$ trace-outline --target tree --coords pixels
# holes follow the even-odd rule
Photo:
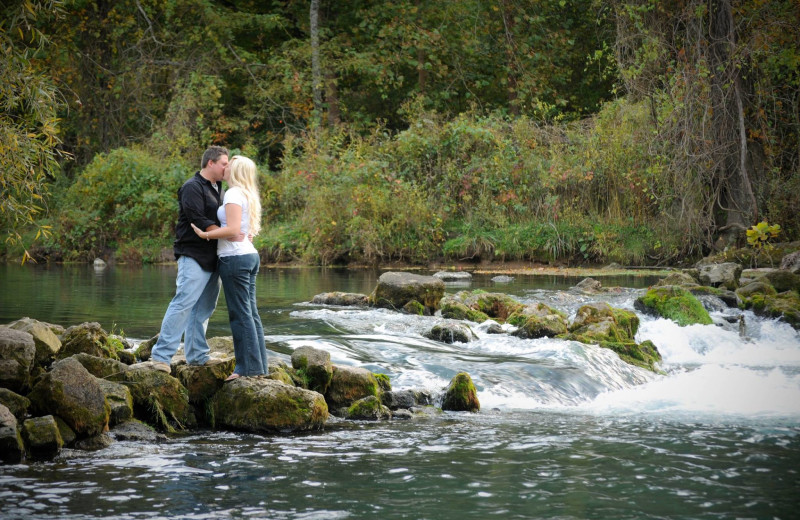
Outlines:
[[[48,227],[37,223],[37,219],[44,211],[48,180],[53,179],[59,170],[58,159],[62,154],[58,149],[59,142],[57,110],[61,103],[59,93],[41,63],[41,56],[48,44],[48,36],[40,29],[45,22],[60,14],[62,2],[55,0],[27,1],[13,0],[0,7],[0,68],[3,72],[0,84],[0,217],[0,224],[5,228],[6,242],[24,245],[22,234],[24,227],[33,226],[37,231],[34,241],[48,232]],[[30,255],[25,248],[22,261],[29,259]]]

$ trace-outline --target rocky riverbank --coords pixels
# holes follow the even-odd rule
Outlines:
[[[460,373],[436,395],[414,388],[392,389],[390,378],[358,367],[332,365],[329,353],[307,345],[294,349],[290,364],[271,359],[268,376],[223,381],[235,368],[231,338],[211,338],[212,359],[204,366],[189,366],[180,355],[174,358],[169,374],[153,369],[147,362],[154,338],[135,347],[124,338],[110,335],[94,322],[65,328],[24,318],[0,327],[0,459],[7,462],[53,458],[65,446],[83,449],[100,449],[116,439],[140,438],[150,443],[170,434],[200,427],[267,433],[295,432],[323,428],[333,415],[344,420],[401,420],[445,410],[478,411],[481,403],[468,373]],[[423,316],[436,315],[426,336],[445,343],[467,343],[475,337],[472,326],[491,320],[490,332],[528,338],[550,337],[599,345],[616,352],[623,361],[656,372],[660,358],[656,344],[635,341],[640,319],[636,313],[597,301],[582,306],[571,319],[561,310],[539,303],[525,305],[507,294],[465,290],[445,296],[445,283],[467,283],[470,275],[465,272],[444,271],[430,277],[402,272],[384,272],[372,294],[330,293],[317,295],[312,302],[317,305],[380,307]],[[773,316],[800,328],[800,279],[794,269],[743,270],[739,264],[702,264],[693,270],[674,271],[636,300],[636,310],[668,318],[681,325],[711,322],[708,310],[723,311],[726,320],[743,323],[742,308]],[[590,278],[571,289],[589,297],[616,290]]]

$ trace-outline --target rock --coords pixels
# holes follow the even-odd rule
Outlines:
[[[118,360],[118,351],[122,349],[121,346],[110,341],[108,335],[102,328],[99,323],[93,322],[86,322],[67,329],[62,340],[62,347],[59,351],[56,357],[59,359],[63,359],[79,353],[85,353],[93,356]]]
[[[208,340],[210,352],[209,353],[211,358],[220,359],[226,359],[231,356],[234,356],[233,340],[233,336],[227,336],[223,337],[215,337]]]
[[[26,317],[8,324],[9,328],[29,333],[33,338],[36,349],[34,364],[41,366],[46,366],[50,364],[61,347],[61,341],[51,329],[49,324],[45,323]]]
[[[0,404],[0,461],[7,463],[17,463],[23,460],[25,456],[25,448],[18,426],[18,422],[16,418],[6,406]]]
[[[71,359],[77,360],[91,374],[100,379],[111,378],[115,378],[120,379],[119,375],[128,370],[128,365],[116,360],[108,358],[103,358],[84,353],[72,355]]]
[[[379,373],[372,373],[376,379],[378,383],[379,391],[380,396],[387,392],[391,392],[392,388],[390,379],[390,375]]]
[[[738,296],[741,301],[746,303],[757,295],[761,295],[761,299],[766,296],[773,296],[777,294],[777,291],[766,281],[754,281],[736,290],[735,294]]]
[[[122,380],[130,389],[134,404],[134,416],[160,429],[169,432],[190,428],[196,425],[196,419],[189,401],[189,394],[186,388],[175,378],[164,372],[137,364],[121,374]]]
[[[415,315],[422,316],[426,315],[426,308],[422,304],[415,300],[411,300],[404,305],[402,309],[404,313]]]
[[[800,275],[800,251],[795,251],[784,256],[781,261],[780,266],[780,270],[785,270],[797,275]]]
[[[275,380],[258,377],[241,377],[225,384],[212,400],[211,406],[213,410],[215,426],[223,426],[234,429],[252,432],[288,432],[320,429],[328,418],[328,409],[324,397],[319,393],[287,385]]]
[[[696,286],[688,286],[682,286],[689,290],[694,295],[698,297],[708,310],[708,306],[703,300],[702,296],[705,295],[718,299],[728,307],[738,307],[738,299],[735,292],[726,289],[695,285]]]
[[[34,413],[43,415],[52,414],[61,417],[80,438],[96,435],[104,431],[107,427],[110,410],[98,380],[87,371],[77,360],[69,358],[57,362],[52,365],[51,370],[42,376],[29,395]]]
[[[457,282],[472,281],[472,274],[468,272],[464,271],[441,271],[433,274],[433,276],[440,279],[445,282]]]
[[[200,405],[201,410],[205,405],[223,385],[226,378],[233,373],[235,366],[235,357],[229,357],[225,359],[210,359],[206,365],[199,366],[186,364],[178,365],[175,369],[177,379],[188,391],[189,402],[195,405]]]
[[[495,322],[491,322],[486,329],[486,333],[489,334],[501,334],[505,333],[504,328],[503,330],[502,326]]]
[[[366,295],[357,293],[335,292],[329,292],[327,293],[322,293],[314,296],[311,301],[312,304],[339,306],[354,306],[365,307],[369,305],[369,297]]]
[[[381,397],[381,401],[393,411],[400,409],[410,409],[416,406],[424,406],[433,404],[433,399],[429,391],[421,390],[405,389],[407,390],[385,392]]]
[[[359,367],[341,366],[335,366],[332,379],[327,391],[324,395],[330,409],[335,410],[348,407],[358,400],[370,396],[379,396],[379,385],[374,374],[368,370]]]
[[[698,286],[698,281],[687,272],[677,271],[671,273],[664,278],[660,280],[655,285],[659,287],[662,286],[672,285],[684,287],[686,288]]]
[[[386,420],[390,419],[393,415],[387,406],[381,404],[381,402],[376,396],[368,396],[353,403],[347,410],[346,418],[352,420],[367,420],[371,421]]]
[[[730,290],[736,290],[739,286],[739,279],[742,273],[742,267],[739,263],[725,262],[727,263],[699,265],[699,280],[701,284],[716,287],[723,286]]]
[[[294,381],[290,373],[293,369],[280,360],[279,361],[271,357],[268,360],[268,371],[269,373],[268,378],[282,382],[287,385],[294,386]]]
[[[36,349],[33,337],[29,333],[0,326],[0,386],[16,392],[28,389],[30,382],[30,374],[36,354]]]
[[[99,384],[102,391],[109,406],[109,428],[133,418],[133,400],[130,390],[125,385],[103,379],[98,379]]]
[[[441,279],[430,276],[425,276],[401,272],[386,272],[379,277],[378,285],[370,297],[370,301],[378,308],[402,309],[410,300],[415,300],[423,305],[426,309],[428,314],[432,314],[437,308],[444,294],[445,286]]]
[[[472,321],[482,322],[490,318],[505,322],[508,317],[516,312],[523,310],[525,306],[508,295],[501,293],[489,293],[478,290],[473,292],[461,291],[454,295],[448,297],[444,300],[449,306],[450,302],[463,304],[468,309],[479,312],[475,319],[469,316],[466,317]],[[451,316],[457,319],[462,319],[455,316]]]
[[[303,387],[323,394],[327,391],[333,376],[333,367],[331,363],[331,358],[328,352],[309,346],[301,346],[294,351],[291,358],[293,368],[305,383]]]
[[[78,440],[74,446],[77,449],[88,451],[95,451],[109,447],[113,443],[113,439],[107,433],[103,433],[87,438]]]
[[[64,446],[69,446],[73,444],[77,439],[77,435],[73,429],[59,416],[55,416],[56,423],[57,425],[64,443]]]
[[[482,312],[473,309],[449,296],[446,296],[440,301],[441,315],[444,318],[460,320],[468,320],[477,323],[482,323],[490,318],[489,316]]]
[[[535,339],[543,337],[553,337],[567,332],[568,322],[565,314],[542,303],[538,303],[525,306],[508,317],[508,322],[518,328],[512,335],[519,337],[530,339]]]
[[[424,334],[426,338],[445,343],[450,344],[457,342],[460,343],[466,343],[478,339],[477,336],[468,325],[459,322],[449,321],[435,325],[431,330]]]
[[[153,427],[135,419],[119,424],[108,433],[114,440],[121,441],[132,441],[145,442],[149,444],[168,441],[168,438],[164,435],[157,432]]]
[[[0,388],[0,405],[5,405],[19,421],[23,420],[27,415],[30,405],[30,401],[28,398],[18,394],[6,388]]]
[[[792,273],[786,270],[775,270],[766,273],[756,281],[767,281],[776,291],[778,293],[789,291],[800,291],[800,276]]]
[[[480,403],[477,396],[477,391],[468,373],[462,372],[456,375],[451,381],[445,393],[442,404],[442,410],[451,411],[463,411],[476,412],[480,410]]]
[[[58,455],[64,444],[54,417],[51,414],[46,416],[33,418],[24,421],[22,431],[24,440],[26,444],[28,453],[31,458],[41,460],[49,460]]]
[[[491,279],[492,282],[501,284],[510,283],[514,280],[514,277],[505,275],[499,275],[492,278]]]
[[[576,289],[582,292],[590,294],[594,294],[600,292],[602,289],[602,283],[592,278],[585,278],[575,286]]]
[[[151,355],[152,347],[156,344],[160,334],[159,334],[147,340],[140,343],[134,350],[134,354],[136,358],[141,361],[148,361]]]
[[[645,295],[636,299],[634,303],[635,308],[641,312],[670,319],[682,326],[697,324],[711,324],[712,321],[708,313],[696,297],[685,289],[674,286],[664,286],[649,289]]]
[[[107,263],[103,260],[100,258],[95,258],[93,262],[93,265],[95,269],[100,270],[104,269],[107,267]]]
[[[413,419],[414,415],[410,410],[406,409],[400,409],[392,412],[391,418],[395,420],[409,420]]]
[[[604,270],[619,270],[624,269],[624,265],[623,267],[620,263],[613,262],[601,268]]]
[[[120,362],[126,365],[134,365],[137,361],[135,355],[132,351],[126,350],[122,350],[117,352],[118,358]]]
[[[760,278],[764,281],[753,282],[735,292],[741,301],[742,307],[753,310],[757,314],[763,316],[782,319],[791,325],[796,329],[800,329],[800,294],[796,291],[787,291],[779,293],[769,284],[767,278]]]

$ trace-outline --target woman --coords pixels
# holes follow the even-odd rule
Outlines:
[[[204,231],[191,224],[196,234],[205,240],[217,239],[218,269],[228,307],[230,324],[232,330],[236,365],[234,371],[225,381],[230,381],[243,376],[254,376],[268,373],[267,356],[263,328],[256,302],[256,279],[260,263],[259,256],[251,240],[260,231],[261,208],[257,183],[257,168],[251,159],[241,156],[233,156],[224,171],[223,180],[227,181],[229,187],[217,214],[222,227],[209,231]],[[251,238],[236,242],[229,241],[241,233]]]

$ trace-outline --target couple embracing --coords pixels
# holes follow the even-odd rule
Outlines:
[[[256,302],[256,279],[261,259],[251,240],[260,230],[261,209],[257,181],[257,168],[251,159],[241,156],[229,157],[228,149],[212,145],[203,154],[200,170],[178,190],[179,213],[174,251],[178,264],[175,296],[170,303],[163,319],[159,337],[152,350],[151,363],[154,369],[171,372],[170,362],[184,335],[184,347],[187,364],[204,365],[209,362],[209,347],[205,335],[208,321],[216,306],[221,282],[225,294],[233,338],[236,366],[227,381],[243,376],[254,376],[268,373],[265,337]],[[222,180],[228,184],[227,191],[223,189]]]

